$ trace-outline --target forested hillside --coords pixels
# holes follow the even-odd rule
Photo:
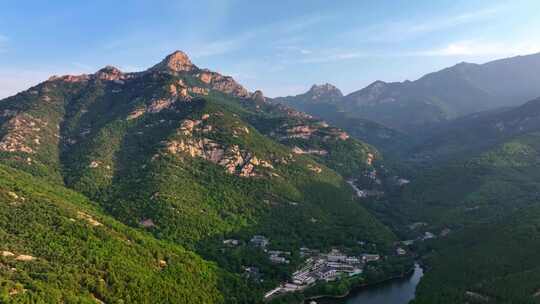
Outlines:
[[[429,269],[417,289],[417,298],[411,303],[459,303],[463,302],[476,303],[539,303],[539,275],[538,266],[536,262],[540,245],[538,237],[539,229],[540,211],[537,205],[515,212],[509,211],[505,218],[486,224],[479,224],[459,232],[445,240],[431,245],[429,249],[434,251],[427,258]]]
[[[177,245],[156,240],[147,234],[128,227],[101,212],[97,205],[78,193],[2,165],[0,167],[0,303],[94,303],[99,302],[114,303],[122,300],[128,303],[178,303],[219,303],[225,301],[219,286],[225,278],[217,267]]]
[[[250,303],[260,301],[263,293],[287,277],[301,260],[297,257],[302,246],[323,250],[336,247],[360,250],[359,241],[366,242],[382,253],[390,251],[395,238],[392,232],[364,209],[343,177],[360,176],[382,158],[375,148],[352,138],[345,132],[303,113],[284,107],[267,103],[261,92],[250,93],[231,78],[195,66],[183,52],[175,52],[147,71],[136,73],[124,73],[111,66],[89,75],[54,77],[30,89],[0,102],[0,161],[5,165],[46,180],[55,187],[67,187],[90,198],[101,211],[138,231],[142,231],[172,247],[179,246],[218,264],[206,273],[192,272],[193,288],[201,292],[216,292],[204,299],[208,302]],[[265,253],[249,245],[253,235],[262,235],[270,240],[270,248],[292,252],[291,265],[273,266]],[[247,266],[260,268],[263,280],[252,280],[244,276]],[[195,280],[208,280],[211,273],[216,284],[201,289]],[[50,288],[51,280],[35,279],[45,288]],[[173,289],[167,299],[186,296]],[[23,292],[7,296],[14,301],[22,300]],[[14,278],[13,283],[22,288],[28,288],[23,281]],[[194,292],[187,301],[197,302],[200,296]],[[123,294],[111,294],[109,299],[125,299]],[[76,262],[80,264],[94,257],[90,254]],[[232,238],[236,244],[232,248],[224,243]],[[58,294],[57,299],[67,300],[68,295]],[[180,272],[176,280],[185,280]],[[21,225],[31,219],[21,218]],[[126,265],[127,271],[138,271]]]

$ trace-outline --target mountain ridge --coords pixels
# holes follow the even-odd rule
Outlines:
[[[337,111],[344,111],[353,116],[370,120],[395,129],[411,133],[420,129],[424,126],[432,125],[476,112],[488,110],[504,106],[516,106],[540,95],[540,90],[537,85],[540,80],[540,75],[534,71],[540,70],[540,53],[528,55],[506,58],[480,64],[462,62],[435,72],[429,73],[413,81],[393,82],[375,81],[366,87],[343,96],[340,100],[333,100],[325,102],[338,105]],[[304,97],[305,93],[295,96],[290,96],[286,98],[275,98],[276,101],[286,103],[293,107],[295,103],[302,103],[302,109],[309,113],[309,105]],[[317,104],[326,103],[322,100],[317,100]]]
[[[377,220],[360,204],[345,179],[362,175],[383,158],[374,147],[352,138],[345,132],[304,113],[279,105],[270,104],[260,91],[249,92],[230,77],[195,66],[184,53],[176,52],[144,72],[124,73],[113,67],[106,67],[93,74],[58,76],[0,102],[0,163],[43,179],[57,187],[66,187],[87,197],[96,204],[103,214],[161,241],[184,248],[195,257],[216,263],[216,287],[222,296],[216,302],[253,302],[279,283],[301,261],[296,258],[288,265],[276,268],[264,253],[249,246],[252,235],[263,235],[270,239],[273,249],[290,251],[296,257],[301,246],[326,250],[335,246],[359,249],[358,240],[366,241],[380,252],[389,252],[396,235]],[[243,266],[258,267],[265,278],[264,282],[246,280]],[[236,239],[241,246],[231,248],[223,244],[225,239]],[[197,302],[196,294],[190,301]]]

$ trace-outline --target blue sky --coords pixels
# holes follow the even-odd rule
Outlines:
[[[426,73],[464,61],[479,63],[503,57],[540,52],[540,0],[489,1],[471,0],[429,0],[330,1],[326,0],[270,1],[218,0],[178,1],[106,1],[98,0],[2,1],[0,12],[0,98],[8,96],[46,79],[53,74],[70,74],[91,73],[108,64],[114,65],[126,71],[136,71],[148,68],[176,49],[187,51],[195,64],[233,76],[250,90],[261,89],[268,96],[297,94],[306,90],[314,83],[333,83],[347,93],[361,88],[376,80],[392,81],[413,80]]]

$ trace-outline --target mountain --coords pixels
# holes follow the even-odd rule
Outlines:
[[[279,97],[271,100],[272,102],[286,105],[298,110],[305,112],[325,120],[334,125],[347,131],[352,136],[375,146],[383,151],[385,155],[392,155],[410,145],[411,138],[403,133],[366,119],[351,115],[342,109],[343,95],[340,90],[330,84],[325,84],[321,85],[313,85],[310,90],[305,93],[295,96]]]
[[[505,106],[517,106],[540,95],[540,88],[538,84],[540,80],[540,54],[521,56],[489,62],[484,64],[461,63],[434,73],[428,74],[415,81],[394,82],[390,83],[377,81],[367,87],[344,96],[339,102],[332,100],[326,103],[338,105],[338,111],[342,111],[351,116],[370,120],[401,131],[412,132],[422,131],[422,126],[442,122],[476,112],[494,109]],[[279,99],[288,102],[292,105],[299,102],[305,112],[311,113],[311,107],[319,107],[321,101],[311,104],[306,103],[307,99],[296,97],[293,103],[291,98]]]
[[[540,131],[540,97],[517,107],[504,108],[490,111],[472,114],[446,123],[433,129],[428,137],[415,147],[411,152],[412,157],[417,160],[430,161],[438,161],[450,158],[458,158],[467,154],[471,154],[488,149],[508,139],[521,135]]]
[[[366,205],[376,213],[380,219],[394,227],[403,238],[420,240],[429,232],[433,239],[415,242],[415,248],[422,256],[428,270],[417,290],[417,296],[413,303],[458,303],[462,302],[505,303],[536,303],[539,289],[534,263],[523,263],[535,259],[538,253],[537,224],[540,219],[539,207],[540,191],[540,99],[535,99],[521,106],[501,109],[475,114],[449,122],[434,132],[431,138],[417,147],[414,154],[415,168],[409,184],[393,196]]]
[[[297,103],[306,105],[313,104],[325,103],[329,103],[333,104],[340,101],[343,97],[342,92],[338,88],[331,84],[326,83],[321,85],[314,85],[305,93],[298,95],[279,98],[275,98],[277,102],[286,103]]]
[[[380,253],[390,252],[396,236],[362,206],[344,179],[362,175],[383,159],[374,147],[352,138],[345,132],[311,116],[284,106],[269,103],[261,92],[249,92],[232,78],[194,65],[185,53],[177,51],[146,71],[130,73],[108,66],[93,74],[55,77],[16,95],[0,101],[0,164],[12,173],[0,177],[0,181],[8,184],[3,197],[7,205],[11,192],[21,196],[10,175],[28,177],[28,186],[46,184],[60,193],[48,203],[53,208],[64,201],[67,211],[36,213],[15,220],[21,226],[42,225],[43,235],[61,239],[63,230],[48,232],[54,227],[65,228],[71,216],[79,222],[110,224],[141,235],[140,256],[148,249],[155,258],[146,257],[120,264],[128,272],[136,273],[141,266],[170,257],[178,271],[166,270],[168,277],[140,272],[140,276],[157,276],[156,280],[169,280],[171,276],[182,283],[177,290],[171,286],[164,295],[166,303],[185,298],[185,303],[258,303],[264,292],[273,288],[291,273],[300,262],[299,248],[305,246],[320,250],[338,247],[361,251],[360,239]],[[15,275],[7,286],[16,286],[18,293],[6,295],[15,303],[28,298],[48,299],[40,285],[61,301],[70,301],[71,294],[83,294],[85,299],[98,294],[92,289],[95,284],[108,302],[126,300],[124,292],[136,285],[142,302],[154,292],[149,285],[136,284],[137,277],[106,277],[103,285],[83,279],[73,280],[70,294],[55,291],[60,283],[51,277],[63,272],[63,252],[72,248],[62,243],[50,247],[61,252],[42,252],[39,248],[44,238],[25,235],[1,248],[18,254],[29,253],[51,261],[41,276],[27,270],[33,281]],[[249,244],[253,235],[261,235],[270,240],[269,248],[292,252],[291,264],[273,265],[265,253]],[[78,226],[81,242],[70,244],[87,255],[71,262],[83,273],[83,266],[106,261],[88,255],[88,247],[105,245],[98,240],[93,243],[83,243],[93,235]],[[94,209],[81,209],[79,220],[70,203],[74,195]],[[20,213],[6,209],[7,215],[0,228],[17,233],[9,219]],[[259,268],[263,281],[245,279],[247,266]],[[37,209],[50,191],[46,189],[35,194],[22,192],[24,197],[34,195]],[[119,233],[97,231],[99,238],[122,237]],[[152,249],[161,242],[171,248],[172,254]],[[228,246],[223,241],[234,239],[236,246]],[[190,267],[195,267],[188,277],[182,274]],[[183,263],[175,261],[182,253],[186,256]],[[138,257],[127,249],[122,255]]]

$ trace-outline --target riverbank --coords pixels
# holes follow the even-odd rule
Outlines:
[[[348,298],[354,299],[355,296],[360,296],[375,292],[380,291],[380,286],[388,286],[394,284],[399,284],[404,279],[409,279],[410,281],[402,283],[407,284],[413,284],[412,294],[414,294],[415,289],[420,277],[423,275],[423,268],[416,262],[413,267],[408,271],[402,274],[393,276],[376,282],[366,283],[360,284],[355,286],[344,293],[339,295],[331,295],[327,294],[323,295],[318,295],[307,297],[304,303],[308,303],[315,300],[321,300],[325,303],[342,303]],[[408,294],[404,297],[410,296],[412,286],[407,286],[409,287],[403,290]],[[415,276],[418,277],[416,281]],[[387,303],[383,301],[382,303]]]

